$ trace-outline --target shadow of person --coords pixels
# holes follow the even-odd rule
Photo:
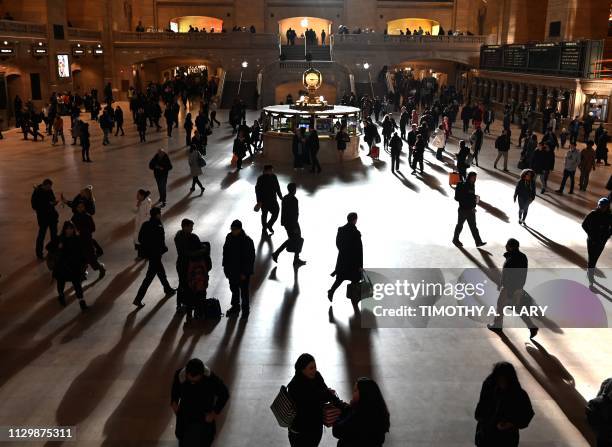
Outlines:
[[[171,182],[169,183],[168,187],[171,188],[175,188],[184,184],[190,180],[191,180],[192,176],[188,174],[176,178]]]
[[[221,189],[223,190],[229,188],[232,184],[238,180],[239,176],[238,171],[229,171],[223,179],[220,184]]]
[[[182,317],[174,315],[168,326],[162,335],[160,341],[143,366],[124,397],[105,423],[103,432],[105,437],[102,447],[128,446],[159,445],[159,439],[165,430],[173,416],[168,400],[168,395],[174,372],[178,369],[183,367],[192,356],[199,340],[199,334],[183,332],[177,342],[176,338]]]
[[[424,184],[426,184],[429,188],[434,190],[445,196],[449,196],[447,192],[441,185],[440,181],[434,176],[428,173],[424,172],[419,175]]]
[[[162,219],[166,218],[170,218],[180,216],[188,210],[190,201],[194,199],[197,196],[190,196],[188,191],[181,199],[170,206],[162,210]]]
[[[78,426],[92,414],[108,393],[111,387],[106,384],[99,384],[96,379],[103,377],[112,379],[121,377],[124,367],[124,359],[131,343],[145,326],[162,307],[166,298],[155,305],[135,326],[136,311],[131,312],[127,317],[123,326],[121,335],[119,340],[111,350],[94,358],[88,365],[72,382],[66,391],[56,411],[56,423],[61,426]]]
[[[274,318],[273,341],[276,347],[276,360],[277,364],[283,364],[288,353],[286,348],[288,340],[294,311],[300,291],[297,268],[294,272],[294,282],[292,288],[286,288],[283,297],[283,301]]]
[[[35,269],[35,267],[43,264],[35,258],[4,277],[0,282],[0,295],[4,291],[12,288],[13,285],[28,275],[30,271]]]
[[[585,257],[566,246],[558,243],[550,239],[541,233],[524,223],[523,228],[536,238],[541,244],[547,247],[560,256],[572,263],[581,268],[586,269],[587,265],[587,261]]]
[[[436,163],[434,163],[428,160],[425,160],[425,164],[430,167],[431,167],[432,170],[439,172],[439,173],[448,175],[448,171],[443,167]]]
[[[259,242],[256,248],[254,271],[250,283],[250,290],[253,295],[261,286],[268,275],[272,261],[271,256],[274,248],[270,237],[266,235],[262,232]],[[268,246],[268,253],[264,256],[264,244]],[[251,295],[251,302],[253,297]]]
[[[501,220],[507,223],[511,222],[508,216],[503,210],[496,207],[481,199],[478,203],[478,206],[484,209],[488,213]]]
[[[485,172],[496,179],[512,185],[515,185],[519,177],[518,175],[511,173],[505,173],[496,169],[490,169],[480,166],[479,169]]]
[[[392,174],[397,178],[398,178],[403,185],[412,190],[416,192],[419,192],[420,190],[417,185],[411,182],[405,176],[401,171],[397,170]]]

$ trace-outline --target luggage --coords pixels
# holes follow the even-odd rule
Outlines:
[[[301,237],[291,237],[288,241],[287,245],[286,250],[291,253],[300,253],[302,249],[304,241],[305,240]]]
[[[289,395],[287,388],[285,386],[281,386],[280,390],[270,407],[279,425],[284,428],[290,427],[296,416],[296,411],[295,404]]]
[[[222,315],[221,309],[219,301],[215,298],[209,298],[200,300],[196,303],[194,315],[195,319],[200,319],[204,318],[207,319],[216,320],[220,319]]]
[[[327,427],[332,427],[336,422],[341,415],[342,411],[338,408],[331,404],[325,404],[323,411],[323,424]]]
[[[458,172],[454,172],[454,171],[449,173],[449,185],[452,186],[457,185],[460,181],[460,176]]]
[[[362,275],[360,281],[356,283],[351,282],[351,283],[347,285],[346,297],[352,301],[356,303],[364,299],[371,298],[373,295],[373,284],[368,276],[364,270],[361,274]]]
[[[370,152],[370,156],[374,159],[378,160],[379,159],[380,151],[379,147],[375,145],[373,145]]]
[[[518,162],[517,167],[519,169],[527,169],[529,166],[528,167],[527,160],[523,157],[522,156]]]
[[[208,265],[205,259],[196,259],[189,261],[187,273],[188,283],[190,290],[195,293],[202,293],[206,292],[208,285],[208,281],[209,277],[208,274]]]

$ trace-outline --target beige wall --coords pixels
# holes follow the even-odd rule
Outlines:
[[[548,36],[548,27],[550,22],[561,21],[561,40],[571,40],[581,38],[590,38],[599,39],[604,38],[607,34],[608,19],[610,11],[610,2],[607,0],[548,0],[548,5],[545,24],[546,30],[546,36]]]

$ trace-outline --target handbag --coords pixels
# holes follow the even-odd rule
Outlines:
[[[289,395],[286,386],[281,386],[279,392],[270,407],[271,410],[277,420],[278,423],[281,427],[286,428],[290,427],[297,414],[295,404]]]
[[[206,166],[206,162],[204,158],[200,153],[198,156],[198,160],[197,160],[199,168],[200,167],[204,167]]]
[[[373,295],[373,284],[368,276],[365,271],[362,271],[360,281],[355,283],[351,282],[347,287],[346,297],[354,302],[358,302],[364,299],[371,298]]]

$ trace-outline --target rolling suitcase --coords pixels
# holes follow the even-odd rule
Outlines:
[[[370,153],[371,158],[374,159],[378,160],[379,159],[380,151],[379,147],[375,145],[373,146],[372,147]]]

